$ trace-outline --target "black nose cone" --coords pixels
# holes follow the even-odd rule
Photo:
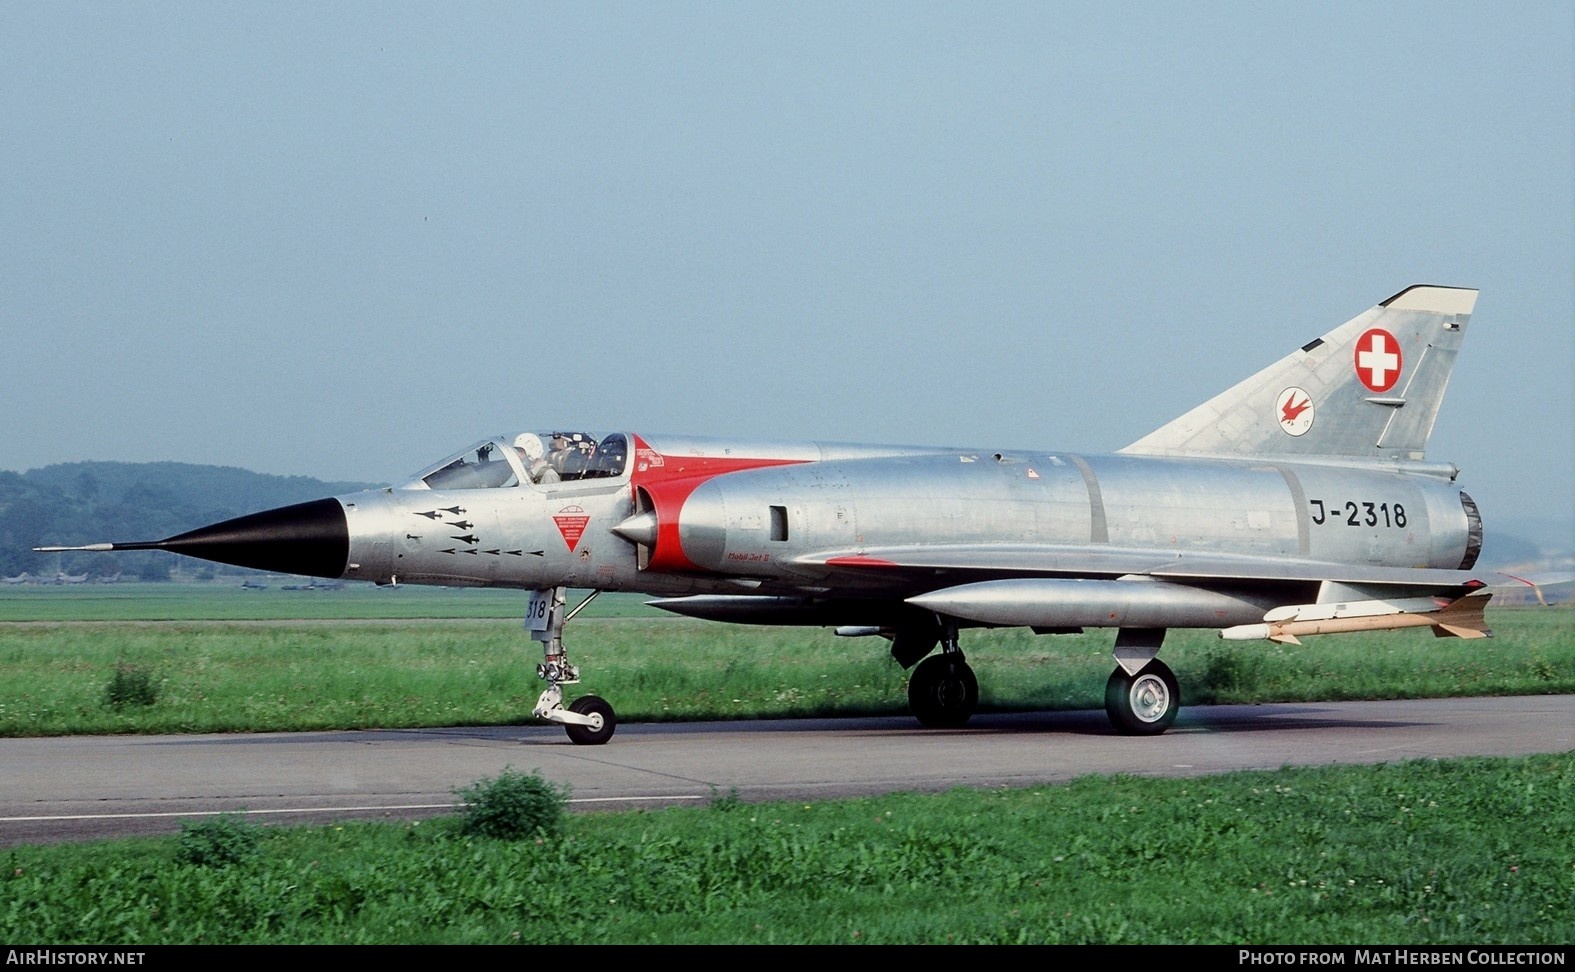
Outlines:
[[[343,506],[337,499],[328,498],[255,513],[203,527],[145,546],[149,548],[162,549],[207,560],[268,571],[338,579],[346,571],[349,548],[348,524]],[[116,546],[127,550],[134,545]]]

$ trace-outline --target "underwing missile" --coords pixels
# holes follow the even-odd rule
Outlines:
[[[1363,631],[1387,630],[1428,626],[1440,637],[1450,636],[1470,639],[1491,637],[1485,622],[1484,610],[1492,594],[1477,593],[1450,600],[1439,598],[1412,598],[1392,602],[1372,601],[1283,607],[1267,613],[1264,623],[1239,625],[1221,630],[1219,636],[1226,641],[1265,640],[1299,645],[1298,636]]]

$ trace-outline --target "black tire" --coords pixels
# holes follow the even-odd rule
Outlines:
[[[940,654],[925,659],[913,671],[908,686],[910,709],[921,724],[928,728],[958,728],[966,723],[977,707],[979,692],[977,679],[971,668],[960,655]]]
[[[575,745],[604,745],[613,735],[616,729],[617,721],[613,708],[602,698],[592,695],[587,695],[576,699],[568,707],[569,711],[599,719],[599,724],[587,726],[565,722],[564,727],[569,738]]]
[[[1105,707],[1112,725],[1118,732],[1128,735],[1158,735],[1164,733],[1173,723],[1179,710],[1179,683],[1170,668],[1158,659],[1152,659],[1136,676],[1130,676],[1118,666],[1107,681]]]

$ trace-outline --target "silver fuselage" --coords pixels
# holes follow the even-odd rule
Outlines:
[[[344,577],[389,583],[538,588],[564,586],[667,595],[706,593],[902,598],[957,582],[939,571],[932,580],[906,573],[898,583],[877,571],[853,577],[826,564],[878,554],[882,548],[947,547],[1145,551],[1157,556],[1206,553],[1393,568],[1462,569],[1474,556],[1482,525],[1447,469],[1379,463],[1245,460],[806,444],[732,443],[686,438],[629,436],[639,449],[621,474],[612,478],[437,490],[420,483],[341,496],[351,539]],[[613,530],[642,510],[655,527],[635,536]]]

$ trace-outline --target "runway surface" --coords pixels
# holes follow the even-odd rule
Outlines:
[[[1115,736],[1101,711],[976,716],[963,730],[924,730],[908,717],[621,726],[611,743],[598,747],[572,746],[558,726],[529,726],[241,735],[74,737],[0,740],[0,845],[175,832],[183,820],[242,809],[259,822],[299,823],[349,819],[413,819],[449,812],[455,804],[454,789],[511,767],[570,785],[576,810],[695,805],[734,791],[745,801],[826,799],[902,791],[934,792],[956,787],[1024,786],[1093,774],[1194,775],[1285,766],[1374,763],[1426,758],[1567,752],[1575,748],[1575,696],[1528,697],[1196,707],[1183,710],[1174,729],[1157,738]]]

